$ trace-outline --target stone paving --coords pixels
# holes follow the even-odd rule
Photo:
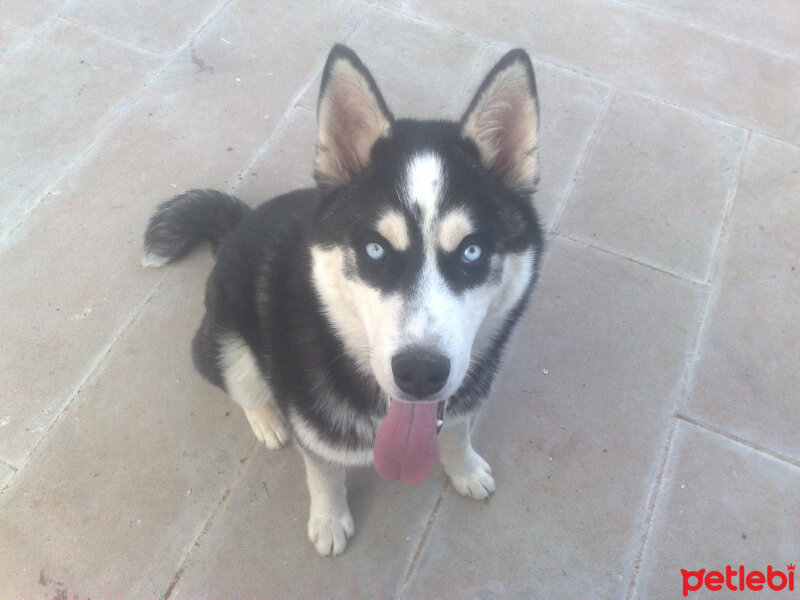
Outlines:
[[[0,9],[0,581],[0,598],[411,598],[682,599],[682,570],[781,569],[800,561],[800,3],[793,0],[509,0],[504,2],[173,0],[4,0]],[[541,99],[541,185],[535,200],[549,235],[538,291],[513,341],[491,401],[475,422],[475,446],[493,466],[498,490],[485,504],[464,499],[450,489],[440,468],[420,487],[385,483],[370,468],[351,473],[348,487],[357,533],[341,558],[321,559],[306,538],[307,498],[301,460],[294,448],[270,452],[256,442],[241,411],[194,372],[188,351],[212,257],[205,250],[164,271],[140,268],[142,230],[155,204],[184,189],[203,186],[232,190],[252,204],[311,181],[316,93],[326,53],[337,40],[351,45],[371,69],[396,115],[458,117],[487,68],[507,49],[522,45],[534,59]],[[789,598],[791,591],[732,591],[689,591],[689,598]]]

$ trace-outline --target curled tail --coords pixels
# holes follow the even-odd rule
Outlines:
[[[146,229],[144,241],[145,253],[142,264],[149,267],[159,267],[182,258],[197,244],[202,241],[209,241],[215,252],[225,238],[251,210],[244,202],[226,193],[206,189],[190,190],[161,204],[151,218]]]

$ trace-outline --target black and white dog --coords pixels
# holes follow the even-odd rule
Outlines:
[[[345,467],[373,463],[381,477],[418,484],[427,478],[438,456],[456,491],[483,500],[496,488],[489,465],[470,446],[469,419],[489,392],[503,349],[532,292],[543,241],[531,201],[538,172],[537,151],[538,104],[533,68],[527,53],[518,49],[507,53],[487,75],[460,122],[394,119],[367,68],[348,47],[335,45],[325,65],[318,105],[318,142],[315,163],[316,188],[290,192],[252,209],[227,193],[193,190],[162,204],[150,220],[145,237],[145,266],[160,266],[183,257],[196,243],[208,239],[219,253],[206,287],[206,313],[193,342],[193,358],[198,370],[242,406],[257,438],[272,450],[294,438],[305,460],[310,498],[309,537],[321,555],[341,554],[354,530],[345,490]]]

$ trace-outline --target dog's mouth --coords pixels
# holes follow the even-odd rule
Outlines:
[[[438,434],[443,424],[445,401],[431,402],[408,402],[391,398],[387,415],[377,431],[374,446],[374,460],[376,469],[379,475],[390,482],[399,480],[412,485],[420,484],[428,478],[438,457]]]

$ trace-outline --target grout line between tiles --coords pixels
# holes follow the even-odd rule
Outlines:
[[[677,430],[677,422],[674,418],[670,420],[670,427],[656,474],[655,478],[648,494],[647,510],[632,570],[631,578],[626,595],[626,600],[631,600],[635,591],[636,585],[638,581],[638,574],[649,534],[650,528],[666,466]]]
[[[550,234],[556,234],[570,198],[576,186],[590,154],[593,149],[600,132],[607,119],[611,107],[617,94],[617,89],[611,89],[607,97],[596,118],[593,128],[580,156],[579,160],[572,177],[562,197],[552,221],[549,230]]]
[[[729,120],[725,117],[715,114],[710,111],[704,112],[674,102],[641,90],[636,89],[626,85],[622,85],[620,90],[635,96],[667,107],[671,109],[686,113],[691,116],[741,130],[764,137],[775,142],[789,146],[793,148],[800,149],[800,142],[794,142],[754,128],[750,125],[732,120]]]
[[[31,45],[45,32],[51,28],[53,23],[57,21],[60,15],[72,2],[72,0],[67,0],[53,13],[34,26],[20,39],[11,46],[7,48],[0,63],[0,74],[10,58],[14,56],[22,50]]]
[[[4,466],[10,469],[15,473],[19,470],[14,464],[0,457],[0,466]]]
[[[643,13],[660,19],[669,21],[685,27],[699,31],[706,34],[724,39],[777,56],[781,58],[797,61],[800,57],[796,55],[779,50],[726,32],[716,28],[707,26],[696,22],[692,22],[677,16],[651,6],[645,6],[632,3],[621,0],[604,0],[607,4],[620,6],[633,11]]]
[[[585,240],[573,237],[564,234],[549,232],[549,237],[585,247],[635,264],[644,267],[685,283],[703,288],[708,288],[709,284],[705,282],[670,271],[664,268],[647,262],[642,259],[620,253],[612,249],[591,243]]]
[[[745,157],[751,138],[749,131],[742,145],[733,182],[726,201],[722,225],[715,247],[712,260],[707,273],[706,280],[707,292],[691,352],[686,360],[679,396],[674,410],[676,414],[682,410],[692,382],[699,354],[699,346],[707,325],[708,317],[714,304],[715,296],[715,287],[722,251],[729,233],[729,224],[736,196],[738,192]]]
[[[708,423],[703,422],[693,417],[680,413],[675,413],[675,419],[686,423],[731,442],[741,446],[797,468],[800,468],[800,460],[779,452],[726,431]]]
[[[243,458],[243,462],[206,519],[200,531],[195,538],[184,556],[176,572],[162,597],[162,600],[168,600],[179,583],[201,543],[213,524],[217,516],[222,509],[231,492],[238,487],[242,480],[251,458],[256,449],[261,447],[262,443],[258,441],[253,442]]]
[[[411,580],[417,568],[423,552],[426,546],[429,536],[444,500],[446,490],[450,487],[449,482],[449,476],[446,476],[438,497],[419,542],[408,568],[397,596],[397,600],[405,600]],[[481,413],[479,412],[472,417],[469,427],[471,434]]]
[[[449,25],[438,21],[432,21],[414,14],[384,6],[373,5],[364,0],[359,0],[378,12],[382,12],[395,18],[438,30],[458,35],[474,43],[493,48],[510,48],[514,46],[507,42],[493,40]],[[532,61],[541,63],[555,69],[562,70],[608,87],[611,85],[607,80],[601,79],[585,71],[581,70],[576,66],[561,62],[554,58],[547,58],[536,55],[531,55]]]
[[[630,87],[626,85],[621,85],[619,90],[644,99],[649,101],[654,102],[675,110],[686,113],[691,116],[745,131],[751,134],[760,136],[777,143],[785,145],[795,149],[800,149],[800,142],[794,142],[755,128],[742,122],[733,121],[709,111],[705,112],[683,105],[674,102],[647,92]],[[598,80],[599,83],[608,84],[600,80]]]
[[[157,67],[151,73],[142,85],[136,87],[134,91],[120,98],[98,121],[99,128],[97,133],[87,146],[77,153],[78,156],[63,168],[55,179],[47,186],[43,190],[30,205],[25,208],[15,224],[4,234],[0,234],[0,253],[3,249],[3,246],[27,220],[36,209],[49,194],[55,188],[72,172],[83,165],[90,159],[97,148],[124,118],[130,107],[134,105],[144,97],[145,92],[166,70],[186,48],[190,47],[196,38],[233,0],[221,0],[215,9],[211,11],[194,32]]]
[[[478,70],[483,63],[485,58],[488,58],[491,47],[485,44],[479,47],[479,51],[469,68],[467,72],[463,78],[463,82],[455,96],[459,98],[464,98],[468,103],[471,97],[477,92],[477,88],[482,76],[478,74]],[[459,109],[464,112],[467,108],[463,106]],[[456,113],[456,119],[460,119],[460,114]],[[458,111],[459,107],[454,110]],[[471,94],[468,92],[472,90]]]
[[[405,600],[412,577],[415,572],[440,509],[443,503],[445,492],[449,485],[449,481],[446,477],[436,502],[427,522],[411,561],[403,579],[403,582],[396,597],[399,600]]]
[[[628,590],[627,599],[631,599],[635,591],[642,558],[646,547],[656,503],[659,495],[665,466],[675,437],[678,419],[693,422],[679,414],[689,388],[696,363],[700,343],[712,305],[713,293],[713,283],[717,272],[722,246],[727,236],[727,228],[740,181],[744,159],[752,135],[748,130],[738,157],[735,175],[729,191],[723,215],[723,225],[714,250],[713,256],[705,282],[706,294],[696,325],[694,338],[691,345],[691,350],[684,363],[680,387],[673,411],[674,417],[671,421],[667,442],[664,449],[658,474],[650,492],[647,512]],[[732,437],[733,441],[743,442]],[[721,431],[718,435],[725,435]],[[790,460],[794,464],[799,464]]]
[[[245,167],[234,176],[234,182],[231,189],[232,193],[244,179],[245,174],[251,170],[273,145],[279,134],[283,132],[295,108],[317,113],[299,104],[322,70],[327,59],[327,55],[311,69],[309,78],[292,99],[283,115],[273,131],[264,142],[254,151]],[[366,11],[358,17],[344,24],[335,37],[341,37],[341,43],[348,43],[366,16]]]
[[[33,458],[40,447],[60,421],[62,416],[71,405],[76,397],[85,386],[93,381],[93,377],[119,340],[123,337],[130,327],[138,319],[171,272],[164,272],[153,285],[140,303],[136,306],[122,323],[112,334],[109,341],[97,352],[82,376],[68,394],[67,398],[51,421],[43,435],[35,443],[25,456],[13,477],[4,486],[0,491],[1,496],[23,472]]]
[[[724,243],[727,238],[729,222],[733,209],[733,205],[739,188],[743,165],[750,143],[752,132],[748,130],[739,152],[736,167],[735,176],[730,188],[723,212],[722,226],[718,234],[713,255],[712,260],[707,270],[705,281],[710,284],[713,280],[718,268],[718,264]]]
[[[97,26],[60,14],[56,18],[56,19],[74,27],[82,29],[111,42],[128,49],[148,56],[165,59],[169,59],[170,53],[166,52],[160,52],[139,46],[132,42],[123,38],[108,32]]]

